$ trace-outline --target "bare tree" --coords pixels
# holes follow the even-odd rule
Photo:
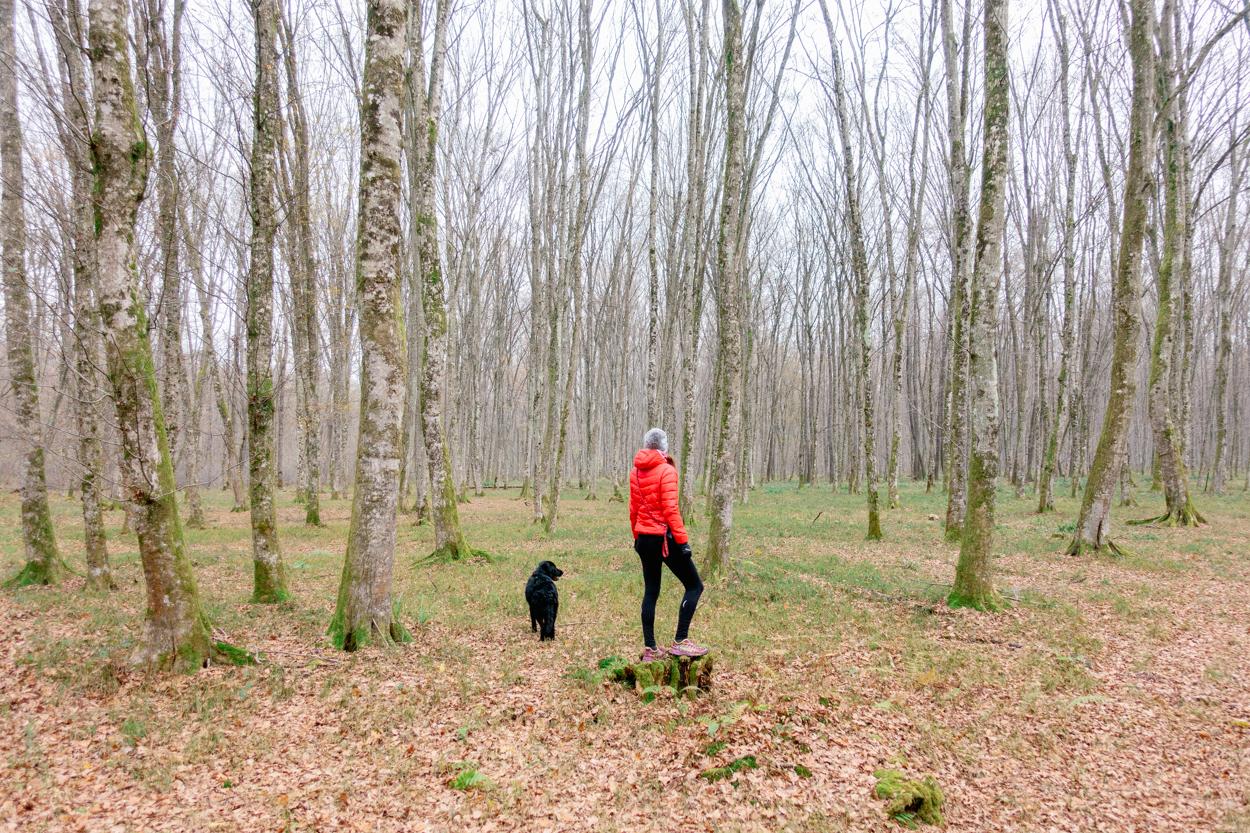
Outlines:
[[[192,670],[223,654],[222,647],[212,641],[209,619],[202,605],[183,538],[170,453],[154,378],[152,354],[135,258],[134,234],[136,213],[145,191],[151,156],[136,110],[126,29],[127,0],[92,0],[89,7],[93,86],[95,110],[91,148],[94,172],[95,243],[98,256],[98,300],[122,448],[120,463],[124,485],[134,509],[133,520],[145,577],[147,604],[143,633],[130,659],[134,664]]]
[[[365,59],[361,103],[361,164],[359,184],[360,211],[357,250],[357,272],[361,351],[361,400],[352,519],[336,608],[328,631],[337,647],[350,651],[372,644],[387,644],[408,638],[403,626],[393,615],[392,586],[396,536],[401,419],[404,395],[404,336],[398,315],[401,240],[401,171],[404,62],[408,7],[400,0],[369,0],[366,20]]]
[[[1128,136],[1129,162],[1124,182],[1123,219],[1113,296],[1115,326],[1109,397],[1099,442],[1090,469],[1070,554],[1079,555],[1089,549],[1118,548],[1110,539],[1110,508],[1124,462],[1127,437],[1135,406],[1137,386],[1136,366],[1141,328],[1140,298],[1143,245],[1148,217],[1148,205],[1154,190],[1153,162],[1155,154],[1154,118],[1156,74],[1153,34],[1153,0],[1132,0],[1128,39],[1133,68],[1131,119]]]
[[[871,323],[869,315],[870,276],[861,215],[857,164],[851,142],[849,121],[851,116],[845,93],[842,63],[832,22],[825,1],[821,0],[821,8],[831,49],[834,78],[834,105],[839,128],[845,180],[848,232],[850,239],[852,273],[855,279],[855,327],[859,368],[858,383],[860,389],[868,516],[867,539],[874,540],[882,538],[876,466],[877,460],[871,376]]]
[[[25,446],[21,493],[21,520],[27,565],[5,584],[9,586],[59,583],[61,568],[48,502],[45,469],[43,436],[37,386],[26,268],[26,232],[22,136],[17,97],[17,56],[14,42],[15,14],[13,0],[0,0],[0,152],[3,182],[0,186],[0,232],[3,236],[3,275],[6,321],[7,356],[18,429]]]
[[[1003,265],[1002,250],[1006,219],[1005,202],[1009,176],[1009,127],[1008,0],[985,0],[984,95],[984,153],[974,266],[969,298],[969,384],[971,396],[970,447],[968,478],[968,503],[954,585],[948,599],[949,606],[994,609],[1001,603],[993,587],[992,564],[996,488],[999,465],[999,437],[1000,421],[997,360],[998,314]]]
[[[90,98],[84,52],[86,29],[79,4],[55,0],[47,5],[62,69],[62,148],[70,170],[72,214],[70,220],[74,289],[74,325],[77,402],[78,458],[83,471],[79,482],[84,528],[84,553],[87,567],[86,588],[97,591],[115,589],[108,553],[101,499],[104,460],[98,430],[104,396],[100,371],[104,362],[94,281],[96,262],[93,234],[94,219],[91,201],[91,168],[88,141],[91,133],[89,121]]]
[[[742,208],[744,173],[745,127],[744,77],[747,69],[743,48],[741,11],[736,0],[722,0],[724,36],[723,67],[725,82],[726,144],[716,268],[718,299],[718,364],[720,380],[717,392],[719,419],[718,443],[715,454],[715,481],[710,495],[711,517],[704,567],[709,573],[732,566],[730,547],[733,522],[733,501],[740,457],[743,411],[742,367],[743,362],[742,325]]]
[[[251,254],[246,289],[247,317],[247,385],[250,498],[254,575],[253,601],[273,604],[290,598],[278,535],[275,496],[275,393],[272,364],[273,336],[274,241],[276,225],[274,202],[275,179],[273,170],[278,133],[281,129],[278,98],[277,11],[275,0],[254,0],[256,61],[250,189],[250,206],[252,223]]]

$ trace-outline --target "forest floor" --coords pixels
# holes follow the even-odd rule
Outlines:
[[[208,494],[211,529],[186,533],[207,608],[228,640],[262,654],[262,665],[210,668],[189,676],[136,674],[124,666],[143,613],[143,584],[133,536],[118,534],[122,513],[110,512],[110,549],[120,589],[109,597],[84,596],[82,580],[0,594],[0,830],[889,830],[897,827],[873,793],[876,769],[937,778],[949,830],[1250,831],[1250,499],[1238,491],[1224,499],[1198,496],[1210,525],[1188,531],[1124,526],[1123,519],[1158,514],[1160,496],[1141,493],[1142,507],[1116,511],[1116,531],[1126,557],[1064,557],[1076,503],[1064,494],[1058,515],[1033,515],[1034,502],[1000,490],[996,583],[1015,602],[1004,613],[951,612],[943,602],[959,550],[942,542],[943,495],[906,488],[903,509],[884,512],[885,541],[866,542],[864,496],[768,483],[735,513],[736,570],[710,579],[691,634],[717,657],[713,692],[689,703],[664,693],[651,704],[619,685],[590,679],[601,658],[638,655],[641,579],[623,504],[565,491],[558,533],[543,535],[514,487],[461,506],[470,542],[495,557],[491,563],[420,565],[432,545],[430,531],[402,517],[395,575],[401,616],[415,638],[409,645],[345,655],[324,640],[341,567],[350,503],[322,499],[323,528],[306,528],[289,492],[281,497],[282,542],[294,601],[278,606],[252,605],[248,517],[230,513],[225,493]],[[548,557],[564,570],[556,641],[542,644],[530,631],[522,586],[535,565]],[[0,575],[17,573],[22,559],[17,496],[0,497]],[[53,505],[66,562],[83,569],[77,503],[58,497]],[[681,594],[667,572],[656,631],[669,634]],[[711,784],[698,773],[747,756],[759,765]],[[693,529],[697,559],[706,522]]]

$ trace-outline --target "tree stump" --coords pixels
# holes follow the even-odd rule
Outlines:
[[[711,691],[712,685],[713,659],[710,654],[699,658],[671,657],[660,660],[627,664],[620,660],[600,667],[613,679],[633,687],[641,697],[650,702],[661,688],[671,688],[675,696],[684,696],[692,698],[697,694]]]

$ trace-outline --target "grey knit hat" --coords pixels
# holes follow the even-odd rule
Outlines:
[[[662,429],[653,427],[644,434],[643,449],[657,449],[664,453],[668,452],[668,438],[666,432]]]

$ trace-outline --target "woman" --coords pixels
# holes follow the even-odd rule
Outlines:
[[[637,452],[630,478],[630,519],[635,541],[635,549],[641,558],[645,587],[641,612],[645,649],[641,659],[645,662],[664,658],[666,654],[681,657],[699,657],[708,653],[708,649],[697,645],[688,638],[688,629],[703,588],[692,558],[692,554],[678,504],[678,476],[672,458],[667,455],[668,440],[665,431],[653,427],[645,435],[642,449]],[[654,635],[655,608],[660,592],[662,562],[682,582],[685,592],[680,606],[675,640],[667,650],[657,647]],[[671,530],[672,542],[666,538]]]

